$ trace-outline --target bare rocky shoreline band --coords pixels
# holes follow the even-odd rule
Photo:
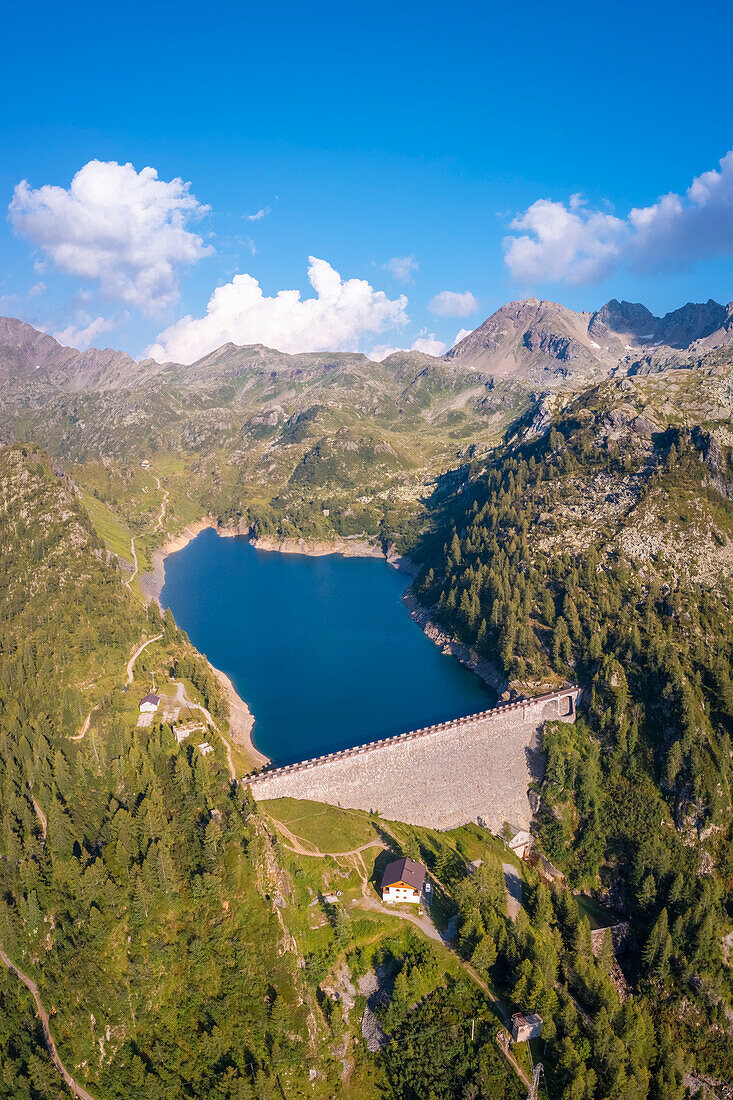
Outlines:
[[[314,556],[337,554],[347,557],[362,557],[381,558],[411,578],[416,576],[419,568],[408,557],[401,555],[392,546],[386,554],[380,546],[363,537],[322,540],[252,538],[248,527],[223,527],[211,516],[188,525],[177,535],[169,539],[153,555],[151,572],[140,575],[141,588],[146,597],[160,604],[160,597],[165,579],[165,558],[181,550],[204,530],[211,528],[220,536],[246,538],[256,549],[273,552]],[[431,620],[429,611],[418,600],[408,584],[402,599],[412,619],[443,652],[455,657],[496,692],[500,699],[507,696],[508,681],[496,666],[453,638]],[[232,739],[253,757],[258,767],[271,763],[270,759],[254,746],[252,734],[255,719],[246,703],[238,694],[228,676],[209,663],[210,667],[221,683],[230,705],[230,731]]]

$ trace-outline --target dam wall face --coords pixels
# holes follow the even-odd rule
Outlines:
[[[349,808],[376,811],[385,818],[444,830],[478,820],[497,833],[506,821],[527,829],[533,816],[529,798],[530,784],[542,778],[544,765],[539,735],[546,720],[574,722],[580,687],[570,687],[557,692],[504,705],[474,715],[244,778],[257,801],[285,797],[309,799]]]

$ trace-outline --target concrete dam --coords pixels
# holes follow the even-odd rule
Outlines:
[[[528,829],[532,815],[529,793],[532,783],[542,778],[544,764],[539,737],[545,721],[558,720],[574,723],[580,687],[570,686],[555,692],[509,703],[462,718],[243,778],[257,801],[287,797],[320,801],[346,808],[374,811],[388,819],[445,830],[477,820],[498,834],[505,822]]]

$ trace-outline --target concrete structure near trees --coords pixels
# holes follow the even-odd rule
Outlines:
[[[531,785],[542,778],[544,764],[540,741],[541,728],[548,719],[574,723],[580,687],[571,686],[555,692],[502,705],[474,715],[262,773],[242,779],[258,801],[286,797],[315,800],[354,809],[372,810],[389,819],[443,830],[476,820],[498,834],[506,821],[528,830],[533,812]]]

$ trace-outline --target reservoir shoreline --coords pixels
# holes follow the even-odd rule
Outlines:
[[[214,517],[203,517],[184,528],[179,534],[168,539],[153,554],[151,571],[139,577],[144,596],[158,603],[165,583],[165,562],[167,557],[183,549],[204,530],[212,529],[221,537],[246,539],[255,549],[280,554],[299,554],[311,557],[318,557],[336,554],[346,557],[382,558],[408,578],[415,578],[420,568],[392,546],[385,554],[381,546],[363,537],[328,540],[252,538],[248,527],[227,527],[219,524]],[[423,632],[444,654],[451,655],[497,693],[500,699],[508,693],[508,680],[498,668],[467,646],[453,638],[431,619],[431,611],[418,601],[408,580],[402,601],[410,616]],[[234,741],[248,752],[259,767],[271,763],[270,758],[255,746],[252,736],[255,718],[246,702],[237,692],[229,677],[213,665],[206,655],[202,654],[222,685],[230,706],[231,718],[231,735]]]

